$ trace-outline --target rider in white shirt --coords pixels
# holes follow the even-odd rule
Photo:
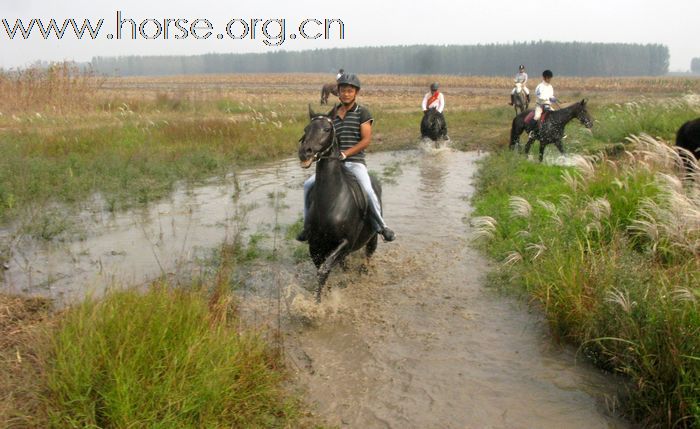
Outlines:
[[[338,74],[336,76],[336,80],[337,82],[344,73],[344,69],[340,68],[342,69],[339,69]]]
[[[443,112],[445,105],[444,97],[442,93],[438,91],[438,83],[432,83],[430,87],[430,92],[426,93],[421,104],[422,110],[424,112],[431,108],[435,108],[439,113]]]
[[[525,66],[521,64],[519,67],[519,71],[516,75],[514,81],[517,85],[517,83],[522,83],[522,88],[526,95],[528,104],[530,101],[530,92],[527,86],[528,75],[525,71]],[[514,87],[511,93],[511,102],[508,104],[513,105],[514,103],[514,99],[516,91],[516,88]]]
[[[547,111],[552,110],[551,103],[558,103],[558,101],[554,95],[554,90],[550,82],[553,76],[552,70],[545,70],[542,75],[544,80],[537,86],[535,91],[536,95],[536,106],[533,121],[534,121],[533,125],[536,126],[538,121],[541,117],[543,111]]]

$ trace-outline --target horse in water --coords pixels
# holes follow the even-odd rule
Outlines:
[[[676,140],[676,146],[684,149],[692,153],[696,160],[700,160],[700,118],[699,118],[685,122],[677,131]],[[682,155],[685,168],[689,172],[693,171],[692,160],[687,158],[687,155]]]
[[[309,194],[310,205],[306,221],[308,226],[308,239],[310,255],[317,269],[319,281],[316,296],[317,302],[320,302],[322,289],[333,266],[342,261],[349,253],[364,247],[367,259],[370,258],[377,248],[378,238],[368,216],[369,203],[359,184],[352,173],[344,167],[340,157],[340,150],[333,122],[334,111],[327,115],[314,113],[309,105],[310,122],[306,127],[302,136],[298,153],[303,168],[309,168],[316,160],[316,178],[315,183]],[[381,204],[381,185],[372,178],[372,186]]]
[[[516,115],[525,111],[528,110],[529,104],[527,97],[523,89],[523,84],[519,82],[516,83],[515,93],[513,99],[513,106],[515,110]]]
[[[337,83],[328,83],[330,84],[325,84],[322,86],[320,104],[327,104],[328,102],[329,95],[332,94],[335,96],[339,96],[338,95]]]
[[[438,112],[436,108],[430,108],[424,112],[420,127],[421,131],[421,137],[423,138],[427,137],[436,142],[440,138],[447,139],[447,128],[445,119],[442,113]]]
[[[587,110],[586,99],[565,108],[556,111],[544,112],[539,125],[532,127],[530,119],[534,114],[534,110],[528,110],[517,115],[512,122],[511,132],[510,149],[514,149],[519,143],[520,136],[523,131],[531,132],[524,150],[527,155],[534,140],[540,140],[539,159],[542,162],[545,148],[549,144],[555,144],[561,153],[564,153],[562,142],[565,127],[567,123],[576,118],[587,128],[593,128],[593,122]]]

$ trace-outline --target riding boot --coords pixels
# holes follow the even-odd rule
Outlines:
[[[305,228],[297,235],[296,239],[297,241],[304,242],[308,240],[308,230],[309,229]]]
[[[387,243],[395,240],[395,233],[389,227],[385,227],[379,232]]]
[[[526,101],[528,105],[530,102],[530,94],[526,94]]]
[[[511,101],[510,101],[509,105],[514,105],[515,99],[514,94],[511,93],[510,98]]]
[[[302,230],[299,233],[296,238],[297,241],[304,242],[308,240],[309,230],[309,226],[305,219]]]

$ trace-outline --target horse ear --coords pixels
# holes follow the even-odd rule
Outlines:
[[[315,116],[317,115],[313,112],[313,111],[311,107],[311,106],[310,102],[308,106],[309,115],[310,119],[314,117]]]
[[[583,100],[582,98],[581,105],[586,105],[587,101],[588,100],[584,98]]]

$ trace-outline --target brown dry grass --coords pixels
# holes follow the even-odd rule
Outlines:
[[[41,367],[38,362],[36,345],[39,332],[49,318],[51,307],[50,301],[44,298],[32,297],[23,297],[0,294],[0,427],[9,428],[41,427],[42,417],[39,410],[37,392],[38,381],[41,375]]]

